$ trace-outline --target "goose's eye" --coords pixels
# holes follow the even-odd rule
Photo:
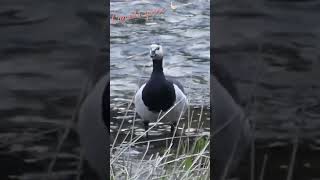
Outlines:
[[[161,48],[157,47],[156,50],[159,50]]]

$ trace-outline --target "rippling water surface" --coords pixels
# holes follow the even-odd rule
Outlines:
[[[0,2],[0,100],[0,113],[1,117],[0,126],[0,179],[8,179],[8,175],[13,179],[28,179],[32,180],[41,179],[43,175],[47,174],[48,164],[57,153],[58,158],[53,170],[56,179],[66,179],[75,178],[78,172],[76,167],[79,162],[79,145],[73,129],[64,143],[60,152],[56,153],[56,147],[66,127],[75,127],[70,122],[76,106],[81,89],[88,75],[90,67],[97,64],[96,72],[105,71],[106,63],[106,51],[103,37],[105,20],[105,7],[97,1],[76,1],[49,1],[29,0],[23,1],[5,0]]]
[[[122,16],[129,15],[136,11],[140,12],[143,14],[148,11],[161,8],[166,10],[163,14],[156,14],[146,20],[146,18],[140,18],[126,21],[122,23],[111,24],[110,29],[110,38],[111,47],[110,51],[111,75],[111,105],[114,106],[118,103],[130,101],[135,91],[138,87],[139,78],[149,78],[152,70],[152,61],[149,56],[149,46],[154,42],[160,42],[164,49],[164,71],[166,75],[172,76],[178,80],[184,85],[190,101],[193,104],[209,104],[209,84],[210,38],[210,12],[209,1],[204,0],[192,1],[174,1],[175,11],[171,7],[171,1],[166,0],[162,1],[147,0],[143,1],[129,0],[131,1],[112,1],[110,5],[111,10],[110,15]]]
[[[320,92],[319,69],[320,25],[318,21],[320,13],[320,1],[316,0],[304,1],[265,0],[253,1],[217,1],[213,5],[214,13],[214,45],[215,61],[225,65],[232,76],[240,92],[240,98],[246,112],[255,125],[255,133],[257,144],[257,174],[261,173],[261,168],[264,155],[269,155],[265,179],[282,179],[286,178],[293,148],[293,139],[298,136],[299,145],[293,179],[311,179],[320,177],[319,170],[320,140],[319,102]]]

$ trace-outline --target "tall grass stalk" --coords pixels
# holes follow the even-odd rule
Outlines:
[[[210,169],[210,164],[209,149],[210,141],[207,136],[197,135],[177,135],[177,129],[176,127],[172,137],[154,139],[146,141],[142,141],[142,137],[159,123],[180,101],[179,101],[167,112],[163,113],[154,124],[145,131],[139,135],[134,136],[134,128],[132,127],[121,141],[116,141],[119,136],[119,130],[110,151],[111,155],[110,171],[111,179],[118,180],[126,179],[130,180],[151,179],[167,180],[182,179],[209,179]],[[156,143],[169,140],[170,142],[163,153],[151,154],[151,143]],[[142,156],[138,158],[125,153],[132,147],[144,144],[146,144],[146,148]],[[191,126],[192,117],[188,116],[187,119],[187,124]],[[177,127],[181,124],[182,112],[177,122]],[[202,127],[202,123],[196,123],[196,128]],[[132,121],[134,125],[136,119],[136,115],[134,115]],[[182,128],[182,132],[185,131],[185,126],[183,123]],[[203,110],[201,110],[200,119],[201,120]],[[123,122],[121,122],[119,129],[121,129]],[[115,142],[119,142],[121,143],[116,145]],[[130,111],[128,107],[126,111]],[[175,138],[179,141],[175,142]],[[173,146],[176,143],[177,147]],[[204,143],[197,143],[200,141]],[[188,114],[194,114],[193,112]]]

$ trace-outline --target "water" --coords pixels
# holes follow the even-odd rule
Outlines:
[[[104,47],[104,42],[101,38],[104,34],[103,26],[105,19],[105,10],[103,6],[95,1],[88,2],[84,1],[40,1],[36,0],[18,1],[5,0],[0,2],[0,58],[0,87],[0,113],[1,117],[0,136],[0,158],[1,166],[0,179],[8,179],[8,174],[13,179],[39,179],[46,174],[48,165],[56,151],[58,140],[69,123],[74,112],[80,92],[92,66],[97,64],[104,68],[106,63],[106,51]],[[58,160],[54,168],[54,174],[57,179],[66,179],[75,178],[78,172],[76,167],[79,162],[79,144],[74,130],[72,130],[58,155]],[[97,73],[106,69],[96,68]]]
[[[319,96],[319,48],[320,26],[318,22],[320,4],[319,0],[301,1],[286,1],[274,0],[248,1],[239,2],[223,1],[217,1],[213,4],[214,12],[214,45],[215,61],[224,64],[230,72],[240,92],[240,99],[250,119],[254,121],[257,150],[256,160],[257,164],[256,175],[260,174],[264,154],[268,154],[269,158],[267,162],[265,179],[285,179],[287,174],[293,147],[293,139],[298,136],[299,145],[293,179],[311,179],[320,177],[319,170],[319,127]],[[242,179],[249,179],[247,166],[241,166],[243,170]],[[250,162],[246,160],[246,165]]]
[[[111,32],[110,37],[111,48],[110,52],[111,80],[111,106],[117,106],[117,103],[129,102],[138,88],[140,78],[144,79],[149,78],[152,70],[152,61],[149,56],[149,47],[152,42],[160,42],[164,49],[164,73],[177,79],[183,84],[191,104],[198,105],[200,104],[209,105],[209,76],[210,54],[209,50],[210,46],[210,9],[208,1],[188,1],[174,2],[177,7],[175,10],[171,9],[169,0],[161,1],[136,1],[112,1],[110,5],[110,15],[121,16],[129,15],[137,10],[143,14],[148,11],[159,9],[165,9],[165,13],[157,14],[147,19],[143,18],[125,21],[124,23],[115,20],[115,24],[111,24],[110,28]]]

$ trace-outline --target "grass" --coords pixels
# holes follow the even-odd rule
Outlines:
[[[165,138],[161,138],[143,141],[145,134],[158,124],[166,116],[165,112],[147,131],[138,136],[134,136],[134,127],[127,133],[122,140],[119,135],[120,131],[118,131],[110,150],[110,179],[119,180],[125,179],[132,180],[155,179],[163,180],[176,179],[197,179],[201,180],[210,179],[210,162],[209,151],[210,141],[208,136],[204,135],[177,135],[177,127],[172,136]],[[186,126],[191,128],[194,112],[189,109],[187,115],[186,122],[182,122],[182,113],[177,121],[178,126],[182,126],[183,133],[187,129]],[[132,155],[128,153],[136,147],[141,145],[145,146],[143,154],[139,157]],[[199,117],[195,126],[197,131],[202,128],[203,105]],[[151,150],[153,145],[155,145],[166,142],[166,147],[156,149],[156,151]],[[126,116],[132,104],[131,100],[124,115]],[[133,127],[136,121],[136,115],[134,115],[132,120]],[[121,130],[125,118],[123,118],[119,128]],[[116,141],[121,143],[116,145]]]

